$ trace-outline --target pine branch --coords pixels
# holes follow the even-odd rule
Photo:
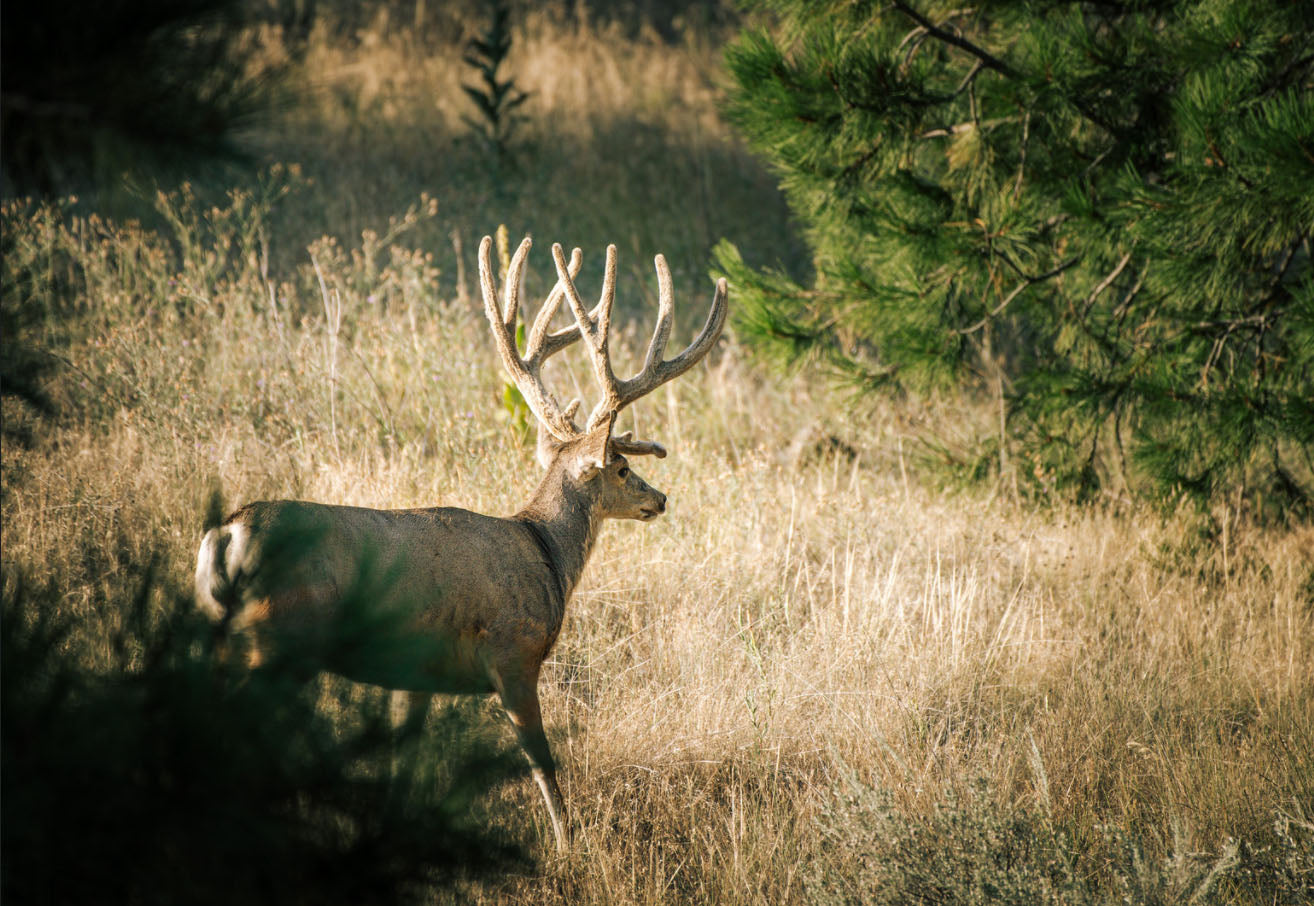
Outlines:
[[[1110,273],[1094,288],[1085,301],[1081,317],[1084,319],[1100,294],[1112,284],[1130,261],[1132,253],[1127,251]]]
[[[739,86],[736,115],[755,146],[781,168],[791,206],[808,227],[820,297],[813,289],[773,284],[773,337],[747,335],[768,355],[789,348],[790,360],[840,373],[866,393],[878,389],[863,370],[879,360],[882,381],[913,388],[982,380],[974,365],[996,347],[1013,406],[999,442],[1038,464],[1029,488],[1044,495],[1095,490],[1106,470],[1131,495],[1158,490],[1165,501],[1186,495],[1203,504],[1226,490],[1279,480],[1256,459],[1261,446],[1276,437],[1304,482],[1314,473],[1314,432],[1307,427],[1314,369],[1304,278],[1309,268],[1308,199],[1300,191],[1309,159],[1309,101],[1295,89],[1309,78],[1313,29],[1294,20],[1280,0],[1254,0],[1253,32],[1242,46],[1207,22],[1165,15],[1162,5],[1094,3],[1056,6],[1009,0],[951,14],[928,0],[842,6],[872,26],[837,44],[832,5],[779,0],[798,14],[799,33],[787,49],[759,37],[742,43],[730,61]],[[1121,467],[1123,451],[1139,465],[1134,475]],[[1218,78],[1195,79],[1201,65]]]
[[[945,30],[937,26],[919,12],[900,0],[895,0],[893,6],[917,23],[931,35],[944,42],[958,47],[972,54],[984,65],[1010,78],[1017,79],[1022,76],[1019,72],[992,54],[961,37]]]
[[[1264,100],[1285,88],[1293,82],[1298,81],[1302,70],[1308,68],[1314,61],[1314,54],[1307,54],[1292,61],[1270,80],[1270,82],[1256,98],[1260,101]]]
[[[970,327],[955,330],[954,332],[961,335],[967,335],[982,329],[987,323],[998,315],[1025,289],[1035,284],[1049,280],[1067,270],[1079,262],[1080,257],[1074,257],[1043,274],[1026,278],[1007,295],[1001,303],[984,317]],[[1007,261],[1007,256],[1001,256]]]
[[[961,37],[945,30],[935,25],[919,12],[900,0],[895,0],[892,6],[919,24],[929,34],[944,42],[966,51],[974,56],[980,64],[1014,80],[1024,81],[1023,74],[1005,62],[984,49]],[[1097,113],[1085,102],[1077,98],[1067,98],[1083,116],[1113,135],[1121,135],[1120,130],[1116,129],[1107,119]],[[971,80],[965,80],[969,85]]]

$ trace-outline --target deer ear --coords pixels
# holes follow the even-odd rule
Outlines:
[[[576,478],[582,481],[590,479],[598,472],[605,468],[612,458],[610,448],[611,432],[616,415],[613,411],[598,426],[587,433],[580,445],[576,469]]]
[[[548,469],[565,443],[554,436],[542,420],[537,420],[536,447],[536,457],[542,468]],[[563,413],[566,421],[575,433],[580,433],[574,422],[574,417],[581,404],[581,400],[576,398],[567,406]]]

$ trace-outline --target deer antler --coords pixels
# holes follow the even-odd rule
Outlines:
[[[519,310],[519,298],[527,255],[532,243],[528,236],[524,239],[511,259],[504,287],[505,305],[498,304],[492,259],[492,238],[485,235],[479,247],[479,271],[486,315],[505,368],[537,418],[559,440],[569,440],[580,434],[572,421],[580,402],[574,401],[563,411],[542,382],[541,368],[545,360],[576,341],[580,335],[578,325],[551,333],[547,332],[548,325],[564,299],[564,290],[559,282],[548,296],[528,333],[525,355],[522,359],[517,349],[515,331]],[[567,271],[572,277],[577,274],[582,263],[582,255],[578,249],[573,252]]]
[[[559,279],[528,330],[524,357],[518,352],[515,336],[525,264],[532,241],[526,236],[512,257],[505,280],[503,303],[498,303],[492,258],[492,239],[486,235],[479,246],[479,272],[486,315],[505,368],[539,421],[561,442],[582,435],[573,420],[580,403],[575,399],[563,410],[543,383],[541,369],[545,360],[583,337],[603,396],[590,414],[586,430],[592,431],[618,410],[690,369],[709,353],[723,327],[727,310],[727,283],[719,279],[707,321],[697,338],[673,359],[663,359],[673,320],[672,278],[663,255],[655,256],[659,293],[659,314],[641,371],[630,379],[617,379],[612,369],[608,344],[616,281],[616,246],[608,245],[601,298],[591,312],[586,310],[573,281],[583,262],[579,248],[573,250],[568,264],[559,243],[551,247]],[[653,441],[634,440],[628,431],[611,439],[612,449],[622,454],[666,456],[665,447]],[[548,326],[564,300],[568,300],[577,324],[549,334]]]
[[[613,436],[611,440],[612,449],[624,455],[653,455],[659,458],[663,458],[668,454],[663,445],[654,441],[640,441],[632,439],[632,432],[627,431],[620,435]]]
[[[687,371],[707,355],[721,332],[727,312],[727,281],[723,278],[718,280],[708,319],[699,335],[680,353],[670,360],[663,360],[673,317],[673,298],[670,271],[663,256],[658,254],[654,260],[659,290],[658,318],[641,371],[630,379],[618,379],[612,370],[608,342],[616,279],[616,246],[608,245],[601,297],[593,312],[586,311],[573,281],[578,268],[568,266],[560,244],[553,244],[552,251],[558,275],[557,287],[563,289],[576,318],[578,331],[584,338],[603,396],[590,415],[587,430],[593,429],[611,414]],[[612,443],[618,451],[665,454],[659,444],[617,438]],[[576,249],[572,256],[571,265],[575,264]]]

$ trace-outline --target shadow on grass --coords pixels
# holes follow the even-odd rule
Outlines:
[[[542,297],[556,280],[546,250],[553,241],[585,251],[584,284],[589,287],[601,272],[604,247],[615,242],[620,252],[618,308],[630,314],[656,301],[652,256],[661,251],[670,264],[680,300],[710,298],[712,249],[723,237],[732,240],[754,266],[777,266],[802,279],[810,275],[810,259],[772,175],[733,139],[635,114],[595,116],[552,134],[549,123],[535,122],[512,151],[512,163],[495,166],[468,136],[447,131],[436,119],[399,117],[387,120],[357,113],[338,125],[316,118],[265,146],[266,160],[298,164],[311,184],[275,213],[275,263],[286,268],[303,262],[306,243],[328,232],[350,249],[365,230],[385,231],[390,216],[412,204],[422,191],[437,199],[437,217],[419,227],[405,242],[432,254],[439,271],[438,296],[459,297],[458,273],[464,269],[467,294],[477,297],[473,254],[479,238],[505,223],[513,238],[531,233],[537,241],[526,280],[527,292]],[[458,268],[452,235],[461,236],[464,261]],[[699,306],[677,304],[677,316]]]
[[[1177,903],[1206,904],[1261,903],[1294,905],[1309,902],[1314,864],[1314,825],[1307,814],[1279,815],[1261,840],[1230,840],[1214,853],[1191,852],[1182,839],[1166,847],[1153,846],[1133,829],[1113,824],[1100,826],[1097,839],[1082,843],[1044,808],[1002,806],[984,784],[939,800],[928,813],[909,814],[895,806],[892,794],[849,776],[822,808],[820,819],[827,848],[809,867],[805,881],[809,902],[831,904],[983,903],[1079,906],[1112,903],[1152,906]],[[1150,855],[1155,848],[1170,850],[1164,858]]]

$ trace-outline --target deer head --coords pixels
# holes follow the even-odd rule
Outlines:
[[[568,262],[559,243],[551,247],[558,279],[527,332],[524,355],[519,352],[515,339],[523,275],[531,240],[526,236],[512,257],[505,282],[503,303],[498,303],[492,259],[492,239],[484,236],[479,249],[480,280],[486,315],[505,369],[518,388],[539,423],[538,458],[550,475],[560,470],[562,477],[581,487],[589,487],[602,516],[650,520],[664,511],[666,498],[633,473],[625,456],[643,455],[666,456],[666,449],[656,441],[634,439],[631,433],[612,434],[616,416],[622,408],[690,369],[707,355],[720,333],[726,317],[727,284],[719,279],[706,324],[692,343],[672,359],[663,359],[674,315],[671,276],[663,255],[655,256],[659,293],[658,319],[640,372],[628,379],[617,379],[610,362],[609,337],[616,282],[616,246],[608,245],[601,298],[590,312],[583,303],[574,283],[583,259],[577,247]],[[581,402],[575,398],[563,409],[544,385],[541,370],[545,360],[583,337],[602,394],[582,430],[573,421]],[[549,323],[566,300],[577,323],[549,333]]]

